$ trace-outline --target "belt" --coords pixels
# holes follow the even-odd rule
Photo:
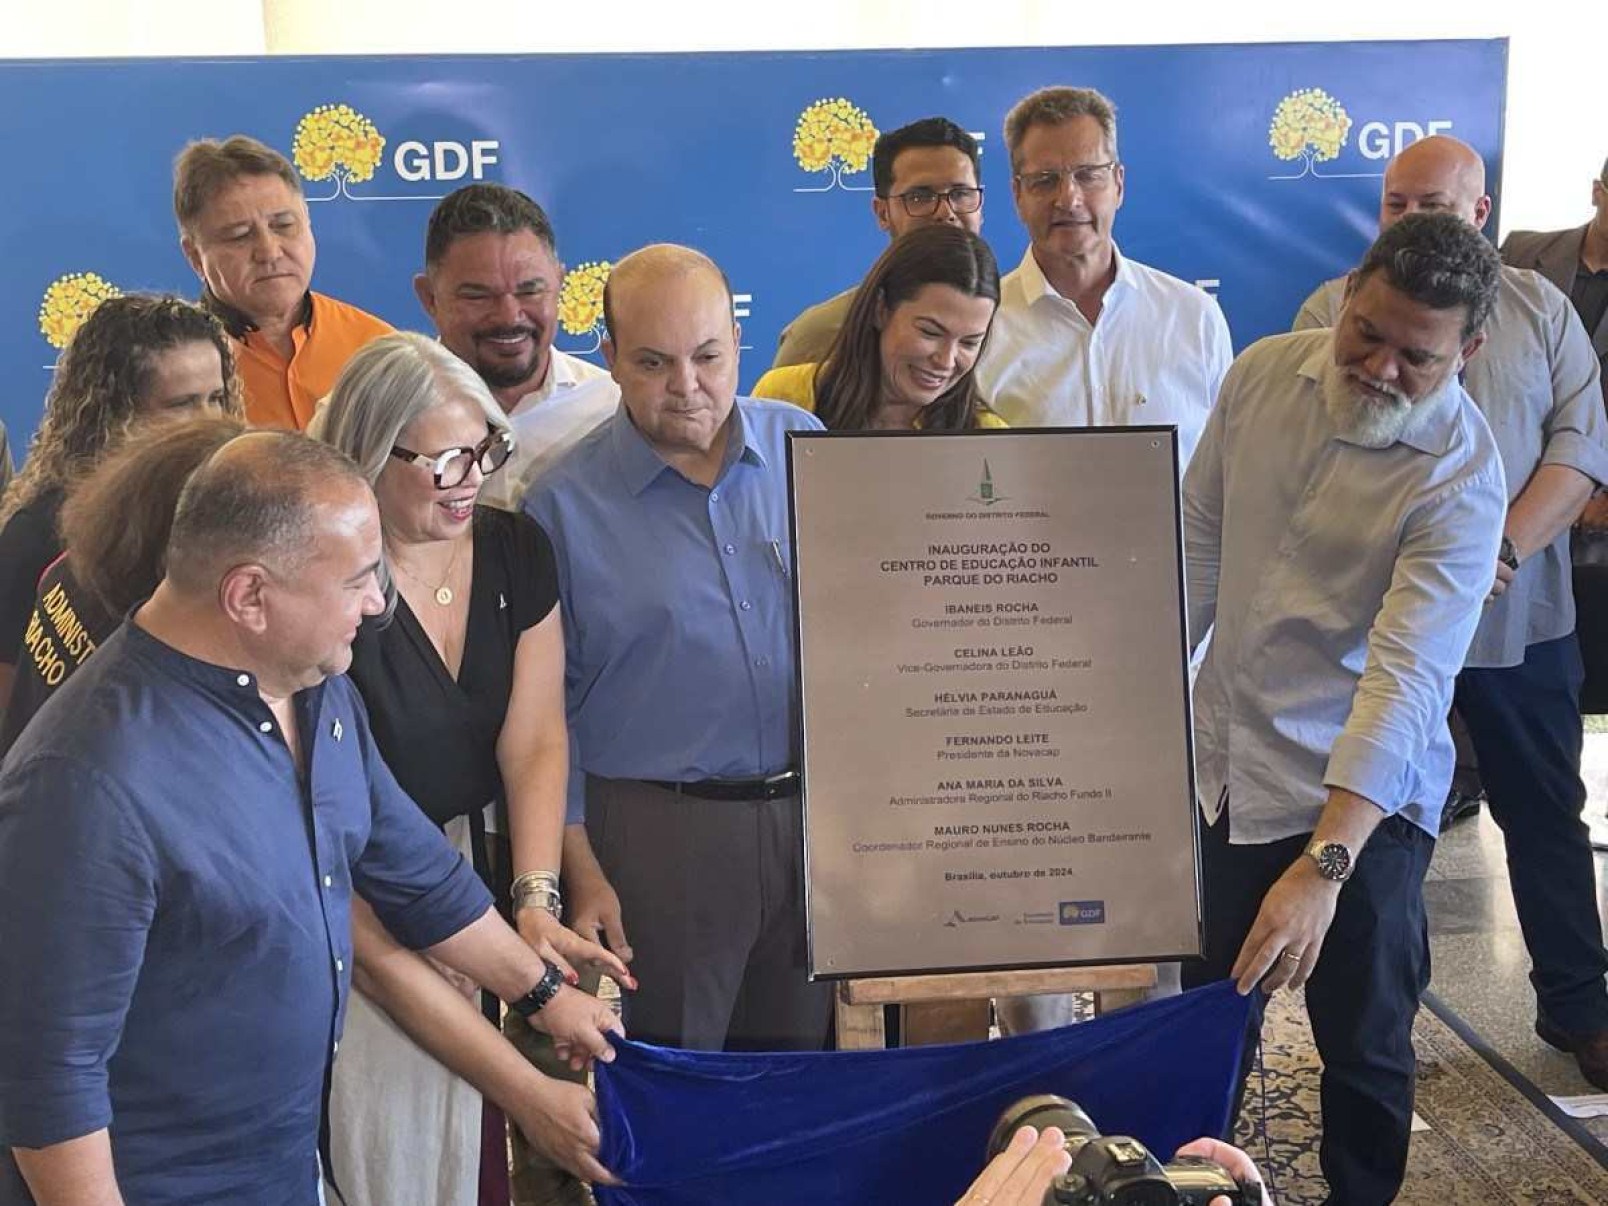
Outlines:
[[[748,779],[711,779],[687,782],[644,780],[652,785],[680,794],[702,799],[737,801],[767,801],[799,793],[802,778],[796,769],[788,769],[772,775]]]

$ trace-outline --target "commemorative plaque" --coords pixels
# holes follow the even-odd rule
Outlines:
[[[800,674],[811,975],[835,977],[1173,959],[1199,953],[1200,917],[1176,445],[1171,427],[967,433],[792,433],[789,448]]]

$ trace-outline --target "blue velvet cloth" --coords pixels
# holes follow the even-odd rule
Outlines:
[[[803,1206],[877,1204],[942,1206],[958,1199],[984,1163],[986,1140],[1002,1109],[1028,1094],[1057,1093],[1080,1104],[1103,1133],[1137,1136],[1165,1162],[1184,1141],[1225,1130],[1246,1029],[1250,1003],[1226,982],[1059,1030],[982,1043],[882,1051],[781,1054],[696,1053],[621,1042],[615,1063],[597,1066],[603,1161],[628,1184],[597,1193],[601,1206]]]

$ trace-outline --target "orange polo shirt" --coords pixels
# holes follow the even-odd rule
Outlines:
[[[244,389],[247,419],[254,426],[303,431],[309,422],[319,400],[328,394],[349,357],[371,339],[394,331],[390,325],[363,310],[312,291],[309,323],[292,329],[293,354],[287,362],[256,331],[248,331],[240,338],[230,337]]]

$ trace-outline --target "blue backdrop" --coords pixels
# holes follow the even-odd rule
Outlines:
[[[57,347],[87,300],[107,288],[197,291],[171,220],[171,159],[188,138],[246,132],[295,157],[306,179],[320,249],[314,284],[406,328],[426,325],[409,283],[422,261],[423,228],[434,198],[478,177],[525,189],[551,212],[566,264],[605,263],[650,240],[687,241],[711,253],[732,277],[744,330],[746,386],[768,365],[779,329],[803,307],[854,283],[885,243],[868,212],[872,134],[939,112],[984,137],[985,233],[1008,268],[1023,254],[999,128],[1011,103],[1049,82],[1095,86],[1116,100],[1129,191],[1115,231],[1126,253],[1212,289],[1221,299],[1238,346],[1286,326],[1307,290],[1353,263],[1371,236],[1383,163],[1406,140],[1444,129],[1475,145],[1499,180],[1507,43],[1501,40],[1345,44],[789,53],[199,60],[0,63],[0,138],[14,165],[0,208],[0,242],[8,268],[0,287],[1,415],[19,445],[36,424]],[[595,297],[578,287],[569,298],[557,346],[586,354],[597,346]]]

